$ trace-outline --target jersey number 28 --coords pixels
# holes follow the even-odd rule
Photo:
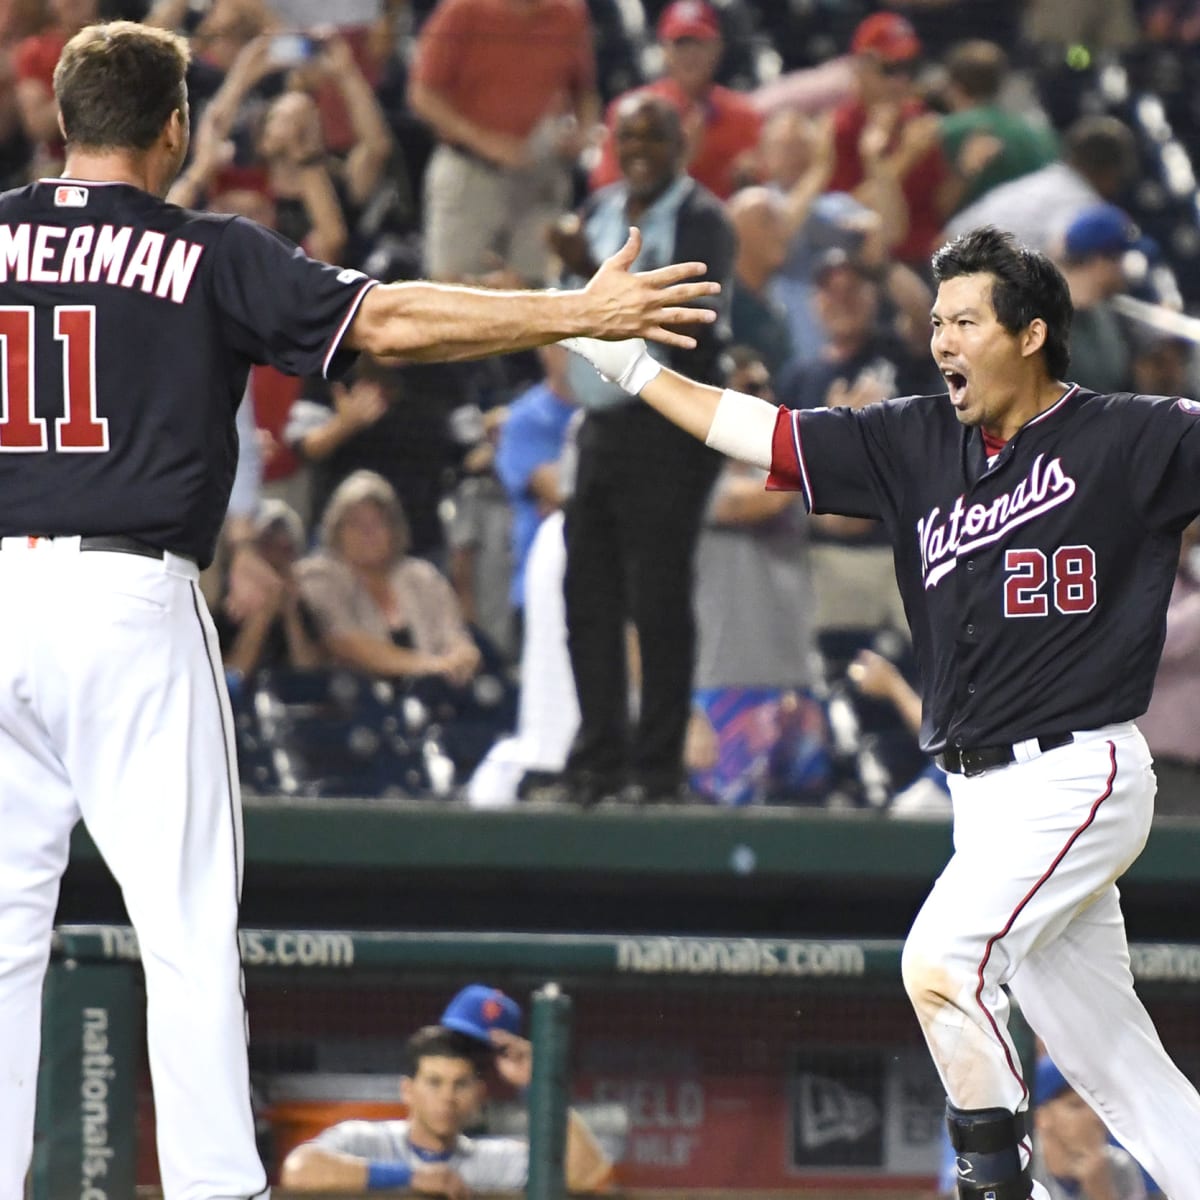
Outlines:
[[[62,452],[102,452],[109,449],[108,420],[97,415],[95,376],[95,306],[59,306],[54,309],[54,338],[62,344],[63,415],[55,419],[55,446]],[[34,414],[34,308],[26,306],[0,306],[0,356],[2,360],[0,408],[0,452],[37,452],[49,449],[47,420]]]
[[[1051,595],[1056,611],[1069,615],[1087,613],[1096,605],[1096,565],[1094,552],[1089,546],[1061,546],[1051,555],[1049,572],[1046,553],[1038,549],[1009,549],[1005,556],[1004,616],[1013,618],[1044,617],[1049,614]],[[1046,587],[1048,577],[1052,580],[1051,587]]]

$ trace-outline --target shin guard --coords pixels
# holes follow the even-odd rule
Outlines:
[[[1032,1177],[1028,1166],[1022,1168],[1019,1144],[1026,1132],[1025,1113],[1013,1113],[1001,1108],[966,1110],[947,1105],[947,1125],[956,1156],[957,1183],[959,1200],[1029,1200],[1032,1188]]]

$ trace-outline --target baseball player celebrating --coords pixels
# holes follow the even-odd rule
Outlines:
[[[777,410],[758,398],[702,386],[659,367],[639,343],[568,342],[601,371],[709,445],[771,471],[767,487],[800,490],[810,511],[881,519],[890,533],[924,693],[922,741],[948,771],[954,807],[954,853],[915,921],[902,956],[904,981],[949,1098],[948,1119],[963,1200],[1022,1200],[1047,1194],[1030,1176],[1026,1084],[1007,1026],[1007,985],[1070,1083],[1172,1197],[1200,1197],[1200,1095],[1170,1060],[1134,990],[1116,881],[1138,856],[1150,829],[1155,783],[1148,748],[1132,722],[1146,709],[1164,636],[1165,613],[1184,526],[1200,511],[1200,404],[1176,398],[1095,394],[1065,383],[1072,309],[1066,283],[1052,263],[990,227],[964,235],[935,254],[932,350],[949,394],[892,400],[862,409]]]
[[[504,294],[419,284],[379,285],[359,273],[321,264],[244,218],[193,213],[162,202],[188,148],[187,43],[160,30],[120,21],[86,28],[66,45],[54,76],[67,150],[66,173],[0,197],[0,672],[0,1200],[20,1200],[31,1152],[41,993],[59,884],[74,823],[82,816],[118,883],[141,944],[147,987],[149,1052],[164,1191],[169,1200],[228,1200],[265,1194],[266,1180],[253,1137],[236,926],[242,864],[240,805],[230,719],[215,631],[195,582],[211,555],[234,476],[234,415],[252,362],[268,362],[291,374],[340,373],[360,350],[419,359],[461,358],[528,347],[589,330],[613,337],[647,336],[685,347],[693,340],[663,325],[709,320],[710,311],[680,306],[717,290],[697,263],[631,275],[637,235],[578,292]]]

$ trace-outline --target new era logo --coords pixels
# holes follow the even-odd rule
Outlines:
[[[853,1090],[837,1080],[805,1072],[799,1078],[798,1134],[801,1144],[808,1149],[824,1146],[836,1141],[855,1142],[874,1130],[880,1122],[879,1110],[869,1096]]]
[[[54,201],[55,205],[59,207],[85,207],[88,202],[88,190],[82,187],[65,185],[56,187]]]

